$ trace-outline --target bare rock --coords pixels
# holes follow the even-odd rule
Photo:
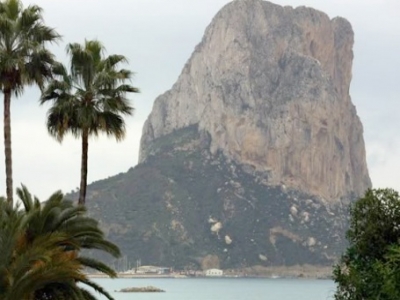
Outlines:
[[[267,261],[268,259],[266,258],[268,257],[262,254],[259,254],[259,259],[262,261]]]
[[[229,237],[231,236],[225,235],[225,243],[228,245],[232,244],[233,240]]]
[[[310,214],[309,212],[303,211],[301,214],[301,218],[303,222],[308,223],[310,220]]]
[[[292,207],[291,205],[290,212],[292,216],[297,216],[298,212],[298,210],[294,204]]]
[[[222,223],[220,222],[215,223],[214,225],[212,225],[210,230],[214,233],[218,233],[221,229],[222,227]]]
[[[312,247],[316,245],[317,243],[315,238],[311,237],[310,236],[307,240],[307,246]]]
[[[265,173],[268,185],[282,185],[325,198],[329,202],[338,204],[340,198],[352,195],[361,195],[371,184],[366,164],[363,129],[349,94],[353,53],[354,34],[350,23],[342,18],[331,19],[324,13],[305,7],[284,7],[260,0],[248,0],[230,2],[218,13],[208,27],[202,40],[185,66],[178,80],[171,89],[156,99],[151,113],[144,126],[140,150],[140,162],[144,162],[150,153],[148,148],[152,141],[181,128],[196,124],[211,137],[210,151],[216,154],[219,150],[229,159],[258,172]]]

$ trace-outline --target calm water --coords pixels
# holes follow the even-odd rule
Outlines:
[[[333,282],[328,280],[285,279],[250,279],[236,278],[230,279],[223,278],[197,279],[164,279],[147,279],[94,279],[94,281],[100,284],[110,292],[116,300],[187,300],[261,300],[331,300],[334,293],[335,286]],[[123,288],[132,287],[141,287],[151,285],[167,291],[164,293],[117,293],[113,291]]]

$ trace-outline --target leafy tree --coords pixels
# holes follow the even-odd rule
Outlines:
[[[63,64],[57,64],[53,69],[54,78],[45,89],[41,99],[42,104],[48,101],[52,101],[52,106],[48,111],[47,127],[51,135],[61,142],[67,132],[76,137],[80,137],[82,142],[81,177],[79,200],[79,204],[85,204],[87,181],[88,147],[88,140],[91,135],[96,136],[103,132],[110,136],[114,136],[117,141],[122,140],[125,134],[125,123],[122,115],[132,115],[133,109],[126,97],[126,93],[137,93],[138,89],[126,83],[132,76],[132,72],[125,69],[118,69],[119,64],[128,62],[123,55],[112,55],[105,57],[104,53],[105,49],[99,41],[87,41],[82,45],[76,43],[67,45],[67,52],[70,57],[70,73]]]
[[[17,193],[23,205],[23,209],[13,206],[4,199],[0,199],[0,262],[0,299],[6,300],[23,299],[32,300],[59,299],[79,300],[96,299],[83,285],[90,286],[109,299],[113,299],[102,287],[89,280],[84,272],[84,268],[91,268],[115,278],[116,272],[101,262],[81,255],[82,249],[97,249],[116,256],[120,255],[119,249],[113,244],[106,240],[96,221],[85,215],[85,206],[74,206],[71,201],[65,200],[61,192],[56,192],[44,203],[33,197],[26,188],[22,187]]]
[[[334,279],[338,286],[334,299],[341,300],[369,300],[376,299],[389,300],[400,299],[400,247],[399,243],[400,235],[400,198],[398,193],[391,189],[367,190],[364,197],[355,202],[350,211],[351,218],[350,227],[347,233],[347,238],[349,242],[349,246],[338,265],[334,269]]]
[[[21,0],[6,0],[0,2],[0,88],[4,96],[4,141],[5,157],[6,179],[6,191],[8,201],[13,202],[13,196],[12,161],[11,136],[11,121],[10,108],[12,95],[17,96],[21,95],[25,86],[35,84],[42,88],[45,82],[51,75],[51,66],[53,62],[53,56],[45,47],[48,42],[56,42],[60,37],[55,31],[44,24],[42,18],[42,9],[36,5],[32,5],[24,8]]]

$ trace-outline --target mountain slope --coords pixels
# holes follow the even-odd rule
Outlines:
[[[226,160],[222,154],[213,155],[209,152],[210,138],[206,132],[200,133],[195,125],[175,132],[156,141],[157,152],[150,159],[125,173],[90,185],[88,189],[88,204],[92,215],[100,220],[110,239],[117,243],[131,262],[141,259],[142,263],[171,266],[178,268],[189,266],[200,267],[212,258],[212,265],[229,268],[257,265],[329,264],[343,247],[346,222],[346,214],[341,206],[328,207],[324,205],[315,197],[289,189],[284,186],[273,187],[266,185],[263,175],[256,172],[252,175],[234,162]]]

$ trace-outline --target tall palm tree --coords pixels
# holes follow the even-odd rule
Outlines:
[[[43,22],[42,15],[42,9],[36,5],[32,5],[24,8],[21,0],[5,0],[0,2],[0,89],[4,96],[4,141],[5,157],[6,179],[6,192],[8,201],[13,202],[12,158],[11,141],[11,126],[10,105],[12,95],[17,96],[21,95],[25,86],[35,84],[42,88],[45,82],[51,75],[51,66],[53,62],[53,56],[45,47],[48,42],[56,42],[60,37],[55,30],[46,26]]]
[[[60,192],[54,193],[46,202],[42,203],[31,195],[24,186],[16,191],[23,205],[23,210],[13,207],[3,199],[0,199],[0,258],[0,299],[6,300],[17,299],[37,300],[52,299],[67,299],[74,300],[97,299],[82,286],[85,285],[91,287],[109,299],[113,299],[103,288],[90,280],[83,272],[84,268],[91,268],[115,278],[116,273],[102,262],[80,255],[82,249],[98,249],[117,257],[120,253],[117,247],[105,239],[95,220],[86,216],[85,206],[74,206],[71,201],[65,200]]]
[[[61,142],[67,132],[81,139],[82,143],[81,174],[79,204],[85,204],[87,182],[88,148],[89,135],[96,136],[103,132],[110,136],[114,136],[118,142],[123,139],[125,134],[125,123],[122,115],[129,115],[133,114],[133,108],[126,97],[127,93],[136,93],[140,91],[126,82],[132,78],[132,71],[118,68],[121,63],[126,63],[127,59],[121,55],[104,56],[105,48],[98,40],[87,41],[83,44],[74,43],[67,46],[67,53],[70,58],[70,72],[63,64],[58,64],[53,67],[54,78],[48,85],[42,94],[41,103],[52,101],[52,107],[48,110],[47,126],[49,133]]]

